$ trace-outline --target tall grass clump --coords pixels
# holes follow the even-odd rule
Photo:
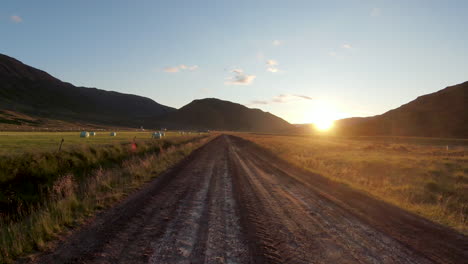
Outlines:
[[[18,208],[22,208],[34,206],[42,202],[42,199],[47,196],[48,191],[59,177],[67,173],[73,173],[77,178],[84,177],[91,171],[99,167],[107,168],[133,155],[141,155],[145,153],[157,151],[170,145],[182,143],[190,139],[187,137],[179,137],[162,140],[151,140],[122,143],[121,142],[99,146],[85,145],[76,145],[63,151],[58,152],[36,152],[24,153],[20,155],[0,156],[0,215],[10,214],[15,214]]]
[[[288,162],[337,181],[345,183],[352,187],[368,193],[373,196],[425,217],[434,221],[451,227],[463,233],[468,233],[468,152],[466,145],[454,146],[446,151],[446,145],[432,144],[430,139],[421,140],[408,138],[387,140],[380,139],[376,142],[365,138],[353,139],[326,137],[281,136],[241,134],[241,136],[269,150]]]
[[[91,164],[93,169],[80,170],[60,170],[62,165],[54,166],[55,162],[50,163],[44,162],[44,171],[51,166],[50,172],[57,172],[57,175],[45,177],[48,183],[41,193],[40,202],[35,202],[33,206],[18,209],[16,213],[4,214],[0,220],[0,263],[9,263],[28,252],[45,249],[50,241],[57,237],[68,227],[74,227],[93,214],[98,210],[108,207],[162,172],[175,164],[192,152],[193,150],[206,143],[212,137],[195,137],[166,141],[161,141],[139,144],[138,148],[143,145],[146,150],[125,156],[125,146],[114,146],[103,149],[95,149],[96,153],[88,149],[75,160],[76,154],[68,154],[64,157],[75,165]],[[115,148],[121,149],[115,152]],[[112,166],[108,164],[112,160]],[[69,168],[75,168],[68,164]]]

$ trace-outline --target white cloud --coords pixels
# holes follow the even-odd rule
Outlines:
[[[268,101],[260,100],[254,100],[250,102],[250,104],[257,105],[261,104],[265,105],[270,103]]]
[[[279,65],[278,61],[271,59],[269,60],[267,60],[266,63],[268,66],[267,71],[274,73],[278,72],[279,70],[277,66]]]
[[[228,78],[225,82],[226,85],[249,85],[253,82],[256,77],[255,75],[251,75],[245,74],[243,70],[241,69],[233,69],[235,70],[230,71],[236,75],[233,76]]]
[[[249,103],[252,105],[256,105],[263,104],[263,105],[275,103],[286,103],[298,101],[303,100],[315,100],[311,97],[306,95],[292,94],[280,94],[268,100],[254,100]]]
[[[283,42],[279,40],[275,40],[271,43],[275,46],[279,46],[283,44]]]
[[[10,15],[10,20],[15,23],[21,23],[23,20],[20,16],[16,15],[12,15],[11,17]]]
[[[281,94],[277,96],[276,96],[271,99],[272,102],[278,103],[282,103],[286,102],[289,96],[290,95]]]
[[[266,64],[271,66],[275,66],[279,65],[277,61],[272,59],[269,60],[268,61],[267,59]]]
[[[370,16],[375,17],[377,17],[381,15],[381,9],[379,8],[373,8],[370,13]]]
[[[308,100],[313,100],[313,98],[309,96],[304,95],[300,95],[296,94],[293,96]]]
[[[165,69],[164,67],[164,72],[173,73],[179,72],[179,68],[177,67],[166,67]]]
[[[197,70],[200,67],[196,66],[198,65],[188,66],[184,64],[180,64],[182,65],[171,67],[167,67],[163,69],[165,73],[166,72],[171,73],[176,73],[182,70],[186,70],[193,71]]]
[[[352,49],[352,46],[349,44],[343,44],[343,46],[342,47],[346,49]]]
[[[241,69],[233,69],[231,72],[238,74],[243,74],[243,70]]]
[[[251,75],[241,74],[242,75],[237,75],[229,79],[226,83],[226,84],[237,85],[247,85],[251,84],[256,77],[255,75]]]

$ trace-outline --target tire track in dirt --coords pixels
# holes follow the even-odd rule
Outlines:
[[[270,175],[281,183],[275,185],[289,191],[289,195],[294,197],[291,201],[302,201],[303,206],[313,215],[312,220],[317,222],[317,225],[323,225],[326,230],[332,231],[341,236],[353,230],[346,228],[338,232],[341,225],[339,221],[329,221],[335,219],[347,221],[353,226],[357,223],[363,232],[352,232],[345,241],[347,246],[360,245],[366,245],[364,250],[372,250],[378,255],[388,255],[383,261],[390,263],[415,263],[414,259],[418,259],[424,263],[428,261],[436,263],[467,263],[468,255],[468,240],[466,236],[446,227],[434,223],[398,208],[367,196],[350,188],[304,170],[296,168],[274,156],[269,152],[248,141],[235,137],[233,137],[234,145],[243,155],[242,159],[252,163],[261,168],[259,175],[263,174]],[[327,217],[320,217],[316,209],[321,207],[314,207],[318,203],[329,208]],[[362,237],[359,233],[363,234],[368,233],[373,239],[369,240]],[[297,189],[290,191],[298,183],[302,192]],[[387,247],[396,241],[398,246]]]
[[[464,263],[468,257],[467,237],[390,206],[326,180],[319,176],[302,171],[287,164],[249,142],[236,137],[223,135],[196,151],[181,163],[149,184],[114,208],[97,216],[94,221],[78,230],[54,250],[39,257],[33,263],[201,263],[411,263]],[[389,222],[380,223],[382,211],[390,213]],[[419,232],[433,241],[415,240],[418,235],[413,232]],[[443,236],[444,242],[433,242]]]
[[[265,172],[265,163],[255,164],[255,157],[240,159],[237,150],[234,155],[243,171],[244,175],[248,177],[246,185],[254,186],[254,192],[259,194],[258,207],[268,208],[256,222],[273,227],[269,232],[269,240],[262,239],[263,234],[259,234],[260,240],[267,242],[264,246],[274,252],[274,256],[281,254],[281,259],[270,258],[269,262],[286,263],[417,263],[431,263],[424,258],[410,253],[397,242],[385,237],[370,228],[366,227],[351,215],[339,212],[339,208],[335,208],[318,197],[313,195],[305,205],[303,199],[298,199],[298,195],[305,191],[305,195],[311,196],[304,187],[290,177],[280,182],[278,176]],[[276,243],[267,243],[274,240]]]
[[[201,178],[202,184],[194,196],[189,196],[181,203],[185,204],[177,210],[176,215],[162,237],[153,244],[155,254],[151,256],[149,263],[248,263],[248,252],[244,248],[245,243],[242,238],[239,225],[234,207],[231,179],[228,175],[228,170],[225,149],[221,152],[206,164],[203,172],[205,176]]]

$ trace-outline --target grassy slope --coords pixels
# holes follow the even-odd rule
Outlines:
[[[305,137],[238,134],[243,137],[254,142],[278,155],[282,158],[296,165],[364,191],[374,196],[442,224],[450,226],[464,233],[468,233],[468,154],[466,145],[453,147],[447,151],[446,146],[434,139],[435,145],[430,143],[430,139],[419,140],[406,138],[387,140],[375,138],[373,142],[362,138],[356,140],[333,138]],[[459,141],[453,143],[465,143]]]
[[[212,137],[175,137],[162,141],[153,142],[148,145],[148,151],[144,152],[139,155],[129,155],[113,166],[106,169],[98,168],[78,176],[70,172],[57,177],[44,196],[40,205],[21,212],[13,217],[3,216],[0,222],[0,263],[7,262],[12,262],[15,258],[33,250],[41,250],[47,247],[47,242],[56,238],[66,228],[78,225],[85,219],[93,215],[95,211],[111,205],[146,182],[155,177],[168,168],[174,165],[189,154],[195,149],[207,142]]]

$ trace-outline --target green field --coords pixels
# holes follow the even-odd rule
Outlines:
[[[27,207],[39,203],[50,190],[56,180],[66,174],[71,173],[78,177],[85,177],[90,171],[100,168],[108,168],[120,163],[124,160],[134,156],[141,156],[150,153],[157,153],[171,146],[175,147],[198,137],[207,136],[196,133],[182,135],[177,132],[169,132],[161,139],[152,139],[152,132],[143,132],[117,131],[117,136],[110,136],[110,132],[101,131],[98,135],[87,138],[80,138],[80,132],[0,132],[0,213],[16,211],[15,207]],[[64,142],[60,152],[57,150],[63,138]]]
[[[110,131],[98,131],[96,136],[91,136],[88,138],[80,138],[80,132],[0,132],[0,156],[3,155],[20,154],[26,152],[42,152],[58,150],[60,143],[63,137],[64,141],[62,148],[64,150],[69,149],[77,145],[86,145],[90,146],[130,142],[135,138],[137,142],[143,140],[150,140],[152,132],[148,131],[143,132],[117,131],[117,136],[110,136]],[[166,132],[166,138],[181,136],[178,132]]]

